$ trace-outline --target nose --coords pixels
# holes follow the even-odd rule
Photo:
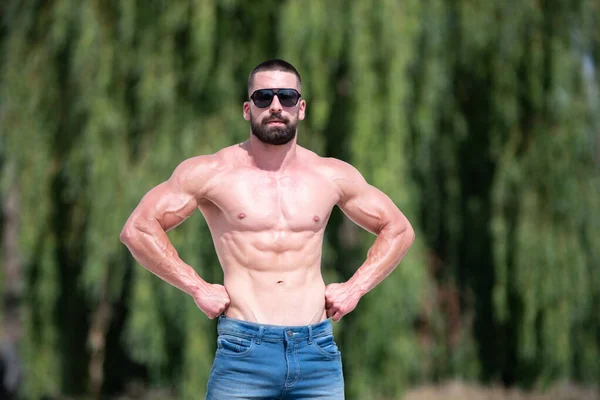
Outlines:
[[[270,108],[271,113],[278,113],[282,111],[282,106],[277,95],[274,96],[269,108]]]

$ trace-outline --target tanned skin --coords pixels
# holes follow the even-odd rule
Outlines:
[[[184,161],[176,168],[171,177],[148,192],[126,222],[120,237],[140,264],[165,281],[192,296],[198,307],[211,319],[223,314],[229,317],[256,323],[291,326],[312,324],[331,318],[336,322],[354,309],[361,298],[386,278],[399,264],[414,240],[414,232],[408,220],[387,195],[368,183],[354,167],[340,160],[322,157],[296,144],[296,138],[284,145],[267,145],[251,134],[249,141],[223,149],[215,154],[198,156]],[[321,272],[321,260],[323,236],[332,208],[337,205],[355,223],[374,234],[376,238],[364,262],[347,282],[325,285]],[[224,273],[223,285],[206,282],[193,268],[181,260],[166,234],[193,214],[197,209],[202,213],[210,229],[216,252]],[[273,119],[273,115],[282,115],[289,123],[304,119],[306,104],[302,98],[295,107],[283,107],[276,96],[268,108],[258,108],[250,101],[243,104],[243,118],[260,123]],[[295,74],[279,71],[265,71],[255,74],[252,90],[264,88],[300,88]]]

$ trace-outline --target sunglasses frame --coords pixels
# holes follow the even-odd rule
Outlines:
[[[271,104],[275,96],[277,96],[281,105],[285,107],[293,107],[297,106],[302,96],[300,92],[295,89],[291,88],[265,88],[263,89],[259,89],[254,91],[250,97],[255,106],[259,108],[268,108]],[[282,103],[278,93],[278,92],[282,90],[287,90],[295,92],[298,96],[298,98],[294,104],[289,106]],[[256,102],[254,98],[257,92],[262,92],[264,91],[269,92],[272,96],[270,101],[267,105],[260,107]]]

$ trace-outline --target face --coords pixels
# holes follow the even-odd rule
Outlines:
[[[289,107],[282,105],[278,96],[274,96],[270,105],[265,108],[258,108],[252,99],[244,103],[244,118],[250,122],[251,130],[252,134],[264,143],[274,145],[282,145],[288,143],[296,136],[298,120],[304,120],[306,103],[301,97],[296,105]],[[301,93],[296,76],[292,73],[280,71],[265,71],[255,74],[252,87],[250,94],[260,89],[289,88],[295,89]]]

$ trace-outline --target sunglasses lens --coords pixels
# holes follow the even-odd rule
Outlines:
[[[292,107],[296,105],[299,99],[299,93],[294,90],[286,89],[282,89],[277,92],[277,95],[281,104],[286,107]]]
[[[257,107],[262,108],[268,107],[271,103],[274,96],[273,91],[269,90],[258,90],[252,95],[252,99],[254,103]]]
[[[281,104],[286,107],[292,107],[296,105],[300,97],[300,95],[296,90],[292,89],[277,89],[276,93],[273,89],[262,89],[256,91],[252,94],[251,98],[256,106],[260,108],[264,108],[268,107],[271,103],[275,94],[276,94]]]

